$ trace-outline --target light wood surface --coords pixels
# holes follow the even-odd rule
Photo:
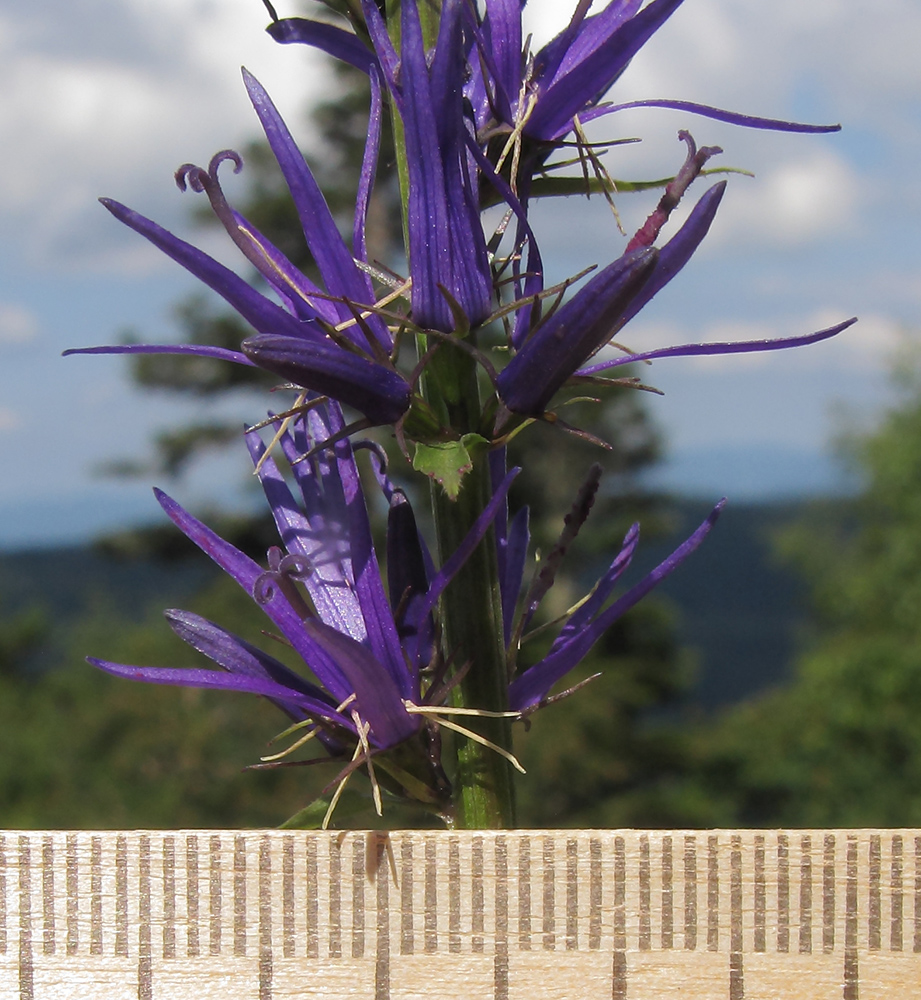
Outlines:
[[[921,830],[391,832],[198,831],[0,833],[0,1000],[353,1000],[412,1000],[432,997],[467,1000],[906,1000],[921,996]]]

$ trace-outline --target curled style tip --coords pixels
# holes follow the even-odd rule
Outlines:
[[[230,149],[226,149],[215,154],[211,159],[207,170],[195,164],[189,163],[182,164],[175,172],[174,177],[176,183],[181,191],[185,191],[188,187],[197,193],[207,191],[211,185],[218,185],[217,175],[220,164],[226,161],[233,162],[233,172],[238,175],[243,167],[243,159],[237,151]]]

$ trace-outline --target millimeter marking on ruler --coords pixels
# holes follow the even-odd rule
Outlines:
[[[661,1000],[681,994],[682,1000],[899,1000],[921,995],[921,830],[369,832],[209,831],[151,832],[0,832],[0,1000],[311,1000],[317,998],[387,1000],[450,996],[452,1000]]]

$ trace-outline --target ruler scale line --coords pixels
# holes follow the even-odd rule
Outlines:
[[[789,837],[785,834],[779,834],[777,840],[777,898],[778,918],[777,923],[776,948],[779,953],[789,953],[790,916],[789,847]]]
[[[868,943],[870,951],[880,951],[881,944],[881,839],[877,834],[870,838],[869,851],[869,880],[868,903]]]
[[[494,1000],[508,1000],[509,996],[508,908],[508,845],[505,836],[497,835],[495,842],[495,951],[493,977],[494,981]]]
[[[6,955],[8,948],[8,937],[7,922],[8,918],[7,879],[7,844],[5,835],[0,833],[0,955]]]
[[[589,926],[588,949],[596,952],[601,947],[602,925],[603,884],[602,877],[602,844],[600,838],[592,837],[589,842],[590,861],[589,866]]]
[[[438,909],[437,852],[436,839],[432,836],[426,836],[424,842],[424,952],[428,955],[437,953],[438,943]]]
[[[376,849],[370,839],[367,843],[360,837],[355,837],[352,842],[352,925],[351,954],[353,958],[363,958],[365,950],[365,884],[363,876],[371,856],[370,852]],[[381,859],[377,858],[373,863],[377,878],[381,878],[380,865]]]
[[[152,944],[151,939],[151,871],[150,838],[145,835],[140,837],[138,863],[138,951],[137,994],[138,1000],[153,1000]],[[124,908],[127,915],[127,900]],[[127,871],[127,857],[125,865]]]
[[[542,854],[543,868],[542,891],[542,946],[545,951],[554,951],[556,946],[555,922],[556,878],[555,853],[555,838],[546,834],[542,839]]]
[[[835,943],[835,860],[836,838],[831,834],[826,834],[824,838],[823,853],[823,888],[822,892],[823,906],[823,954],[830,954],[834,951]]]
[[[765,867],[765,838],[763,834],[759,834],[754,839],[753,872],[754,907],[753,920],[753,948],[755,952],[762,953],[766,952],[767,891],[767,887]]]
[[[903,838],[899,835],[893,835],[891,843],[891,863],[890,886],[891,897],[890,910],[890,951],[901,952],[903,949]]]
[[[162,954],[164,958],[175,958],[176,954],[176,861],[175,838],[171,836],[164,836],[162,844],[162,883],[163,903]]]
[[[812,906],[813,902],[812,883],[813,869],[811,852],[812,848],[812,839],[807,835],[803,835],[800,840],[801,855],[800,860],[799,926],[799,942],[798,949],[800,954],[812,954]]]
[[[18,971],[20,1000],[34,1000],[34,988],[32,943],[31,904],[32,881],[31,874],[31,848],[28,836],[19,836],[19,926],[20,930]]]
[[[42,905],[43,937],[42,950],[44,955],[55,955],[55,914],[54,910],[55,896],[54,869],[54,844],[52,836],[44,836],[42,840]]]
[[[214,835],[210,838],[209,849],[209,955],[216,956],[221,955],[223,931],[223,897],[222,874],[222,842],[219,835]]]
[[[387,850],[389,845],[386,836],[377,836],[372,834],[368,836],[368,844],[366,849],[370,855],[374,852],[375,861],[374,868],[377,885],[376,900],[376,939],[374,1000],[390,1000],[390,932],[389,909],[389,883],[390,873],[388,865]]]
[[[127,839],[124,835],[120,835],[116,838],[115,875],[115,955],[128,957],[128,870]]]
[[[669,835],[662,838],[661,862],[662,877],[661,904],[661,947],[667,950],[672,949],[674,944],[673,847],[673,840]]]
[[[102,920],[102,838],[94,835],[91,839],[91,932],[90,955],[101,955],[103,947]]]
[[[845,929],[844,979],[843,1000],[859,1000],[859,973],[857,949],[858,937],[858,846],[856,837],[850,835],[847,839]]]
[[[719,857],[719,838],[715,835],[710,835],[707,840],[708,847],[707,856],[707,950],[714,952],[719,950],[719,906],[720,902]]]
[[[698,916],[697,911],[697,846],[695,837],[688,834],[685,838],[684,863],[684,944],[685,950],[692,951],[696,949],[697,943]]]
[[[199,839],[197,835],[191,834],[186,837],[186,917],[187,921],[186,942],[186,950],[188,958],[197,958],[200,954],[200,929],[199,862]]]
[[[258,978],[259,1000],[272,1000],[273,988],[273,946],[272,923],[272,862],[269,836],[265,835],[261,838],[259,849],[258,878],[259,967]]]
[[[641,835],[639,845],[639,866],[638,877],[639,899],[639,919],[638,946],[641,951],[649,951],[652,946],[651,919],[651,868],[649,839],[648,835]]]
[[[730,868],[730,957],[729,1000],[744,1000],[743,941],[743,885],[741,837],[735,834],[731,839]]]

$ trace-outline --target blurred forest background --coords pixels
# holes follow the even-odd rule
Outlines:
[[[862,486],[853,498],[780,505],[731,505],[702,549],[606,636],[580,674],[602,673],[587,689],[537,715],[517,746],[529,773],[520,783],[519,821],[522,826],[921,825],[921,362],[903,357],[894,376],[893,407],[876,429],[841,442],[842,459],[851,463]],[[191,665],[193,654],[164,625],[162,608],[180,606],[227,625],[258,644],[263,620],[255,604],[169,526],[105,537],[92,547],[0,553],[0,826],[7,828],[273,826],[295,813],[335,775],[336,766],[245,772],[285,723],[271,704],[245,696],[135,684],[106,676],[82,662],[85,654],[150,665]],[[625,390],[605,406],[605,437],[612,443],[601,497],[553,590],[548,615],[559,613],[589,587],[630,523],[640,518],[644,534],[631,580],[663,557],[708,510],[703,502],[649,494],[639,484],[661,449],[645,398]],[[512,506],[528,496],[537,545],[547,550],[597,449],[543,425],[519,437],[514,460],[525,465]],[[327,148],[310,159],[345,230],[351,228],[352,197],[367,129],[365,80],[341,69],[330,102],[310,111]],[[142,391],[212,395],[249,385],[261,395],[272,380],[249,370],[195,359],[149,356],[136,360],[131,375]],[[109,473],[144,476],[166,487],[206,448],[236,448],[246,475],[240,428],[215,423],[164,429],[146,461],[113,459]],[[298,264],[312,267],[285,191],[265,146],[244,150],[251,189],[242,211]],[[242,323],[203,297],[176,304],[182,338],[235,347],[246,333]],[[399,211],[385,149],[369,230],[370,257],[394,263]],[[205,521],[259,560],[274,539],[268,520],[234,518],[212,510]],[[360,793],[337,816],[350,825],[375,823]],[[417,820],[396,808],[385,811],[385,823],[396,827]],[[401,459],[394,453],[392,475],[399,480]]]

